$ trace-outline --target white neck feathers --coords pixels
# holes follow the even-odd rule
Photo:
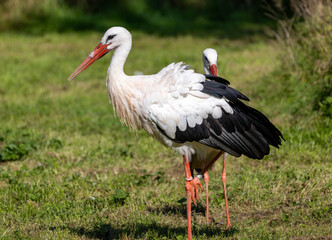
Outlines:
[[[121,122],[125,124],[132,130],[138,129],[142,128],[141,124],[138,118],[138,114],[132,103],[132,99],[135,98],[135,86],[129,76],[125,75],[123,68],[129,53],[131,49],[131,41],[123,43],[115,49],[110,65],[108,69],[107,83],[108,93],[114,109],[119,117]]]

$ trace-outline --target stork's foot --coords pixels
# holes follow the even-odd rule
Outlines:
[[[195,205],[195,206],[197,205],[195,199],[198,201],[199,199],[199,186],[202,191],[203,189],[203,188],[199,178],[197,177],[196,177],[192,180],[193,190],[194,188],[193,202]]]
[[[190,197],[196,207],[197,206],[196,199],[198,202],[199,198],[199,193],[198,191],[200,187],[202,191],[203,189],[203,188],[199,178],[196,177],[190,180],[186,180],[186,188],[187,194],[189,190],[190,192]]]

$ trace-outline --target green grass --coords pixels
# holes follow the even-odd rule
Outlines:
[[[99,42],[101,35],[93,32],[82,33],[48,34],[41,36],[30,36],[6,33],[0,35],[1,66],[0,91],[0,239],[186,239],[186,223],[184,177],[181,157],[162,146],[144,132],[132,133],[114,117],[105,86],[105,77],[110,55],[101,59],[72,82],[66,80],[69,75]],[[280,49],[272,42],[258,37],[253,40],[232,40],[191,36],[173,37],[158,37],[135,31],[133,49],[124,68],[129,75],[138,70],[150,75],[172,61],[183,61],[189,64],[198,72],[202,72],[201,53],[205,47],[215,47],[219,53],[219,70],[234,86],[252,99],[251,105],[266,113],[283,132],[286,140],[280,150],[272,149],[271,154],[261,161],[251,160],[245,157],[235,158],[230,156],[228,162],[228,196],[232,228],[227,230],[225,224],[224,201],[220,178],[221,161],[210,172],[211,225],[205,225],[204,208],[204,192],[193,214],[193,229],[194,239],[332,239],[331,222],[332,129],[330,119],[321,120],[313,112],[312,117],[294,116],[288,107],[290,102],[299,101],[293,95],[281,94],[277,89],[286,89],[284,79],[278,71],[280,63],[278,59]]]

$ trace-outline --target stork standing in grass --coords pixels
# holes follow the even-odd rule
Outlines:
[[[262,113],[244,104],[240,99],[248,101],[248,98],[236,90],[228,86],[229,82],[224,79],[214,76],[209,77],[196,73],[183,63],[170,64],[155,75],[128,76],[122,71],[132,45],[132,37],[128,30],[122,27],[113,27],[108,29],[98,45],[70,76],[68,80],[73,79],[94,62],[112,50],[115,50],[107,73],[107,86],[109,97],[115,110],[121,121],[132,129],[144,129],[152,136],[164,145],[173,149],[182,155],[185,168],[185,186],[187,197],[187,211],[188,239],[192,239],[191,222],[191,201],[195,202],[195,186],[200,185],[199,179],[192,176],[191,169],[202,169],[203,174],[221,153],[226,152],[237,157],[243,154],[251,158],[260,159],[270,152],[270,145],[277,147],[281,144],[282,134]],[[218,82],[206,79],[217,79]]]
[[[204,70],[206,74],[211,75],[218,76],[217,65],[217,63],[218,55],[216,50],[211,48],[207,48],[203,51],[203,55],[202,58],[203,62]],[[227,199],[226,186],[226,162],[227,154],[225,151],[223,154],[223,159],[222,180],[224,192],[225,205],[226,217],[227,221],[226,226],[229,227],[231,226],[229,215]],[[206,218],[207,224],[209,221],[209,195],[208,190],[209,176],[207,170],[204,174],[204,178],[206,190]],[[199,174],[198,176],[201,176],[202,174],[200,170],[198,170]],[[218,153],[222,155],[222,152]]]

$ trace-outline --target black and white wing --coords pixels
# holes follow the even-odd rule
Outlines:
[[[204,144],[213,148],[225,151],[232,155],[237,157],[243,154],[251,158],[260,159],[269,153],[270,149],[269,144],[277,148],[281,143],[282,134],[269,120],[265,115],[255,109],[244,104],[240,99],[245,100],[249,100],[247,97],[238,91],[228,86],[229,82],[227,80],[219,78],[219,82],[213,81],[207,81],[208,76],[197,74],[181,65],[173,74],[176,75],[176,80],[171,87],[162,90],[160,93],[163,97],[156,98],[149,106],[149,114],[150,120],[154,122],[159,130],[166,136],[173,141],[179,143],[191,142],[195,141]]]

